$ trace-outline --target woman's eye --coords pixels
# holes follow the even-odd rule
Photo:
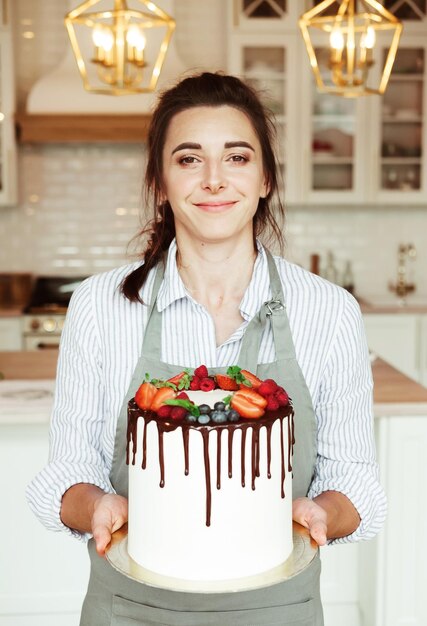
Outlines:
[[[179,163],[184,165],[193,164],[199,161],[193,156],[184,156],[179,159]]]
[[[240,163],[241,162],[247,162],[248,160],[248,158],[244,155],[236,154],[238,155],[232,155],[230,158],[231,161]]]

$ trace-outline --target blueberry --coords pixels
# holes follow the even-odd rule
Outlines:
[[[232,409],[229,409],[226,414],[227,420],[230,422],[236,422],[240,419],[240,415],[239,414],[236,410]]]
[[[214,409],[221,412],[225,411],[225,406],[224,402],[220,401],[221,402],[216,402],[214,405]]]
[[[206,404],[201,404],[203,405],[199,405],[199,408],[198,406],[201,415],[206,415],[210,413],[210,406]]]
[[[198,418],[190,413],[186,413],[188,414],[184,418],[187,423],[196,423],[198,419]]]
[[[215,410],[211,412],[211,418],[213,422],[218,423],[223,423],[227,421],[227,417],[225,411]],[[221,403],[216,403],[219,404]]]
[[[207,414],[201,414],[198,418],[198,423],[204,425],[209,423],[210,421],[210,416]]]

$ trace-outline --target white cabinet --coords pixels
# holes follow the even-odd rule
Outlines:
[[[0,351],[15,351],[22,350],[22,336],[21,317],[5,317],[0,319]]]
[[[228,2],[228,70],[247,79],[264,92],[266,104],[271,107],[277,116],[278,134],[282,141],[281,154],[284,163],[285,201],[292,204],[318,205],[323,204],[349,205],[364,202],[383,205],[392,203],[425,204],[427,188],[427,34],[426,4],[424,0],[391,2],[385,3],[406,21],[389,85],[384,96],[368,96],[352,99],[321,93],[316,89],[307,53],[298,26],[298,16],[316,4],[318,0],[273,1],[236,0]],[[375,49],[375,62],[372,71],[379,74],[385,62],[385,45],[380,36]],[[328,71],[328,54],[319,54],[324,71]]]
[[[89,560],[85,544],[63,534],[50,532],[41,525],[31,512],[25,499],[24,491],[27,484],[46,463],[48,455],[48,423],[32,425],[0,425],[0,454],[2,470],[0,474],[0,488],[2,495],[2,508],[5,513],[0,518],[0,534],[3,539],[0,574],[0,626],[78,626],[81,605],[87,585],[89,570]]]
[[[421,330],[420,353],[420,383],[427,387],[427,315],[422,317],[421,324]]]
[[[423,543],[427,506],[424,494],[426,477],[425,454],[427,447],[427,416],[403,416],[377,419],[378,452],[383,484],[388,497],[388,516],[384,529],[374,541],[361,545],[360,589],[362,626],[424,626],[427,622],[427,605],[425,601],[425,591],[427,583],[427,573]]]
[[[0,206],[9,206],[17,203],[17,156],[14,119],[15,107],[15,94],[13,65],[12,32],[10,18],[11,5],[10,0],[3,0],[1,4],[0,17]]]
[[[389,314],[374,314],[364,315],[364,319],[368,345],[372,351],[408,376],[416,380],[421,381],[420,347],[422,326],[421,322],[423,316],[415,314],[401,314],[391,313]]]

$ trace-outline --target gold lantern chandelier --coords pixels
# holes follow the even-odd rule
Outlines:
[[[106,8],[106,0],[87,0],[66,15],[65,22],[85,90],[100,94],[123,95],[151,92],[155,90],[171,37],[175,27],[175,20],[149,0],[133,0],[139,8],[129,8],[126,0],[109,0],[108,5],[114,3],[114,7]],[[90,10],[97,5],[96,9]]]
[[[335,14],[331,9],[332,5],[337,4],[336,0],[324,0],[301,16],[299,24],[305,43],[316,82],[319,91],[346,97],[354,97],[371,94],[383,94],[387,85],[395,58],[403,26],[399,20],[376,0],[359,0],[358,12],[356,12],[356,0],[342,0]],[[386,50],[384,65],[381,73],[377,72],[373,75],[371,69],[375,62],[373,53],[376,42],[380,37]]]

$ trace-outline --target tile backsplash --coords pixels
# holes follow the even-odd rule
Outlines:
[[[142,200],[142,181],[145,155],[143,146],[124,144],[51,145],[23,146],[19,148],[19,203],[16,207],[0,209],[0,271],[32,271],[37,274],[83,275],[103,271],[127,262],[132,256],[128,244],[137,232],[146,215]],[[397,248],[400,243],[413,243],[417,250],[417,259],[408,263],[409,277],[417,284],[417,296],[427,298],[427,247],[426,243],[427,221],[426,208],[353,206],[337,208],[311,207],[288,209],[286,233],[288,258],[308,268],[312,252],[320,255],[322,270],[328,251],[333,251],[340,276],[347,260],[352,262],[357,293],[363,296],[374,295],[381,297],[389,295],[387,284],[397,278]],[[22,105],[33,81],[50,67],[53,51],[64,50],[64,37],[57,34],[57,20],[66,13],[67,0],[16,0],[15,13],[17,49],[16,64],[18,103]],[[197,0],[176,0],[177,37],[176,44],[187,66],[192,67],[195,58],[199,67],[225,67],[224,0],[202,3]],[[45,47],[38,46],[38,54],[32,54],[34,40],[21,37],[28,25],[39,38],[40,18],[42,7],[51,20],[44,24],[43,39]],[[194,21],[202,11],[210,13],[205,18],[206,28],[194,28]],[[207,40],[223,43],[215,46],[206,45]]]

